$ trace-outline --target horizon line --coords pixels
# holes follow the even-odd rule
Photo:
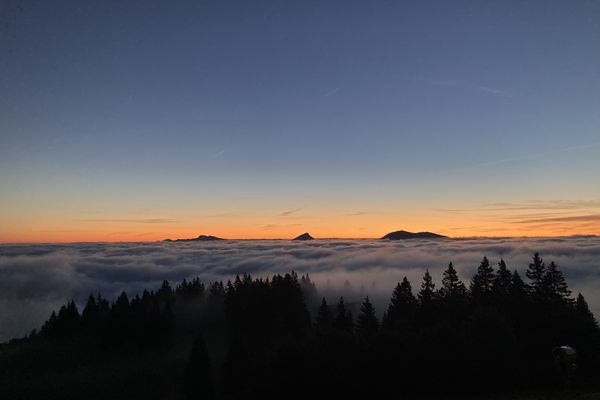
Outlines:
[[[543,238],[563,238],[586,237],[600,237],[598,234],[573,234],[569,235],[524,235],[510,236],[506,235],[488,236],[482,235],[460,236],[436,238],[421,238],[395,239],[383,239],[383,237],[323,237],[313,238],[313,240],[378,240],[396,242],[419,240],[442,240],[446,239],[453,240],[478,239],[494,239]],[[160,240],[132,240],[110,241],[51,241],[29,242],[6,242],[0,241],[0,245],[31,245],[54,244],[72,244],[95,243],[138,243],[185,242],[195,242],[193,241],[204,242],[201,240],[195,240],[195,238],[187,239],[171,239],[168,238]],[[209,240],[206,242],[233,241],[267,241],[271,240],[284,241],[290,241],[299,242],[292,237],[288,238],[218,238],[218,240]],[[307,241],[298,241],[302,243]]]

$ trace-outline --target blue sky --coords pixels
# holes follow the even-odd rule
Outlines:
[[[600,123],[600,3],[596,1],[439,1],[405,2],[383,1],[267,1],[101,2],[6,2],[2,4],[0,80],[0,188],[4,198],[0,214],[11,221],[0,229],[0,240],[28,236],[17,225],[28,226],[28,232],[55,228],[59,216],[71,222],[97,216],[123,218],[131,214],[162,218],[189,203],[189,219],[206,226],[201,209],[211,213],[254,213],[301,208],[321,219],[336,209],[334,205],[347,204],[338,214],[359,208],[393,215],[399,225],[406,217],[396,209],[423,214],[430,208],[482,205],[496,201],[515,202],[544,199],[593,200],[600,198]],[[380,222],[365,223],[369,232],[385,228]],[[268,199],[240,204],[237,198]],[[34,208],[37,223],[28,221]],[[42,204],[50,209],[40,214]]]

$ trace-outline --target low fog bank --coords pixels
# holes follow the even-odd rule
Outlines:
[[[359,302],[362,297],[369,295],[381,311],[385,306],[395,284],[407,275],[415,292],[420,286],[422,275],[428,267],[438,287],[443,270],[451,260],[466,283],[471,277],[485,254],[494,265],[503,257],[509,268],[524,272],[534,252],[539,252],[546,262],[555,261],[564,272],[573,293],[583,293],[595,314],[600,316],[600,237],[558,237],[554,238],[478,238],[474,239],[389,241],[369,240],[318,240],[305,242],[254,240],[209,242],[92,243],[33,245],[0,245],[0,341],[24,335],[40,325],[52,311],[72,298],[81,306],[90,293],[100,293],[112,301],[122,290],[134,295],[145,289],[156,289],[164,279],[174,284],[185,278],[199,277],[205,282],[230,279],[237,274],[248,273],[257,277],[293,271],[309,275],[331,304],[342,294],[348,302]]]

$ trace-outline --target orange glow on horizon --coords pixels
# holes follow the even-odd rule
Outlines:
[[[83,224],[71,224],[63,228],[36,226],[30,226],[26,229],[8,230],[0,230],[0,243],[56,243],[79,242],[152,242],[168,239],[194,238],[200,235],[211,235],[227,239],[289,239],[308,231],[314,238],[379,238],[392,231],[405,230],[413,232],[428,231],[452,237],[519,237],[562,236],[592,234],[600,234],[599,224],[557,224],[549,226],[528,226],[529,224],[506,223],[502,224],[483,224],[487,221],[465,221],[465,218],[460,218],[465,225],[459,225],[455,218],[449,218],[445,220],[429,221],[425,218],[418,218],[414,221],[408,218],[395,218],[384,222],[379,218],[370,219],[357,217],[353,219],[347,218],[311,219],[307,221],[300,220],[283,224],[262,224],[245,221],[239,224],[217,222],[188,224],[158,224],[151,226],[133,223]]]
[[[150,212],[108,210],[92,214],[86,211],[66,209],[52,212],[38,206],[33,213],[29,207],[19,212],[0,214],[0,243],[107,242],[149,242],[167,239],[194,238],[200,235],[211,235],[228,239],[290,239],[308,231],[314,238],[379,238],[392,231],[403,230],[414,232],[428,231],[452,237],[524,237],[587,235],[600,235],[600,199],[567,201],[563,200],[495,203],[481,206],[466,204],[461,208],[436,208],[437,204],[405,204],[401,207],[383,205],[377,209],[370,209],[359,204],[345,210],[330,205],[298,208],[260,204],[243,208],[232,208],[235,212],[226,212],[213,208],[202,214],[192,209],[168,210],[155,209]]]

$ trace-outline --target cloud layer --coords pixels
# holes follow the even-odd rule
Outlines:
[[[464,280],[470,279],[484,254],[495,264],[503,257],[511,269],[525,270],[533,252],[538,251],[546,261],[554,260],[564,272],[573,292],[583,292],[595,313],[600,315],[600,237],[558,237],[554,238],[486,238],[434,241],[322,240],[299,242],[276,240],[253,240],[216,242],[140,243],[95,243],[0,246],[0,341],[25,334],[42,323],[51,311],[72,298],[81,305],[90,293],[100,292],[111,300],[123,289],[131,294],[158,287],[163,279],[174,282],[197,276],[206,281],[228,279],[240,272],[260,276],[293,270],[301,274],[308,273],[326,293],[337,290],[348,280],[352,285],[356,296],[366,294],[379,299],[382,307],[395,284],[405,275],[411,280],[414,290],[419,286],[424,270],[428,268],[438,283],[442,271],[449,261],[453,262]]]

